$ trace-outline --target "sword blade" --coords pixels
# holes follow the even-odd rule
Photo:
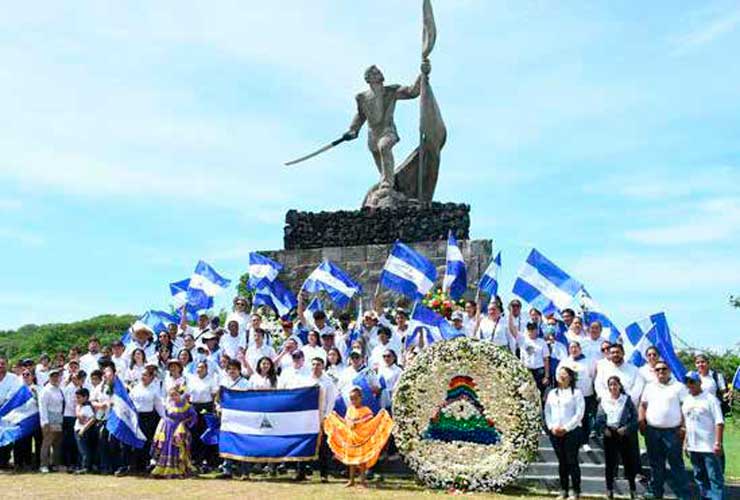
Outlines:
[[[289,166],[297,164],[319,155],[345,141],[345,138],[340,138],[326,145],[311,153],[299,158],[285,163],[284,166]]]

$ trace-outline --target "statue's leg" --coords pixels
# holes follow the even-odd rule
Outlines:
[[[382,183],[386,184],[392,187],[394,184],[394,158],[392,152],[392,148],[397,141],[393,136],[383,136],[378,142],[378,147],[380,151]]]

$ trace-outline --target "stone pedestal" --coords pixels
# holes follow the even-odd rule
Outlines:
[[[381,271],[393,244],[362,245],[305,249],[293,249],[259,252],[284,265],[284,269],[279,278],[292,290],[297,291],[311,272],[325,259],[332,260],[362,284],[364,290],[365,306],[369,306],[376,289]],[[473,298],[480,277],[490,262],[492,255],[492,240],[458,240],[466,264],[469,290],[468,295]],[[446,238],[442,240],[406,243],[429,259],[437,266],[438,274],[437,287],[441,284],[445,269],[446,247]],[[388,291],[383,291],[384,303],[389,304],[392,297]]]

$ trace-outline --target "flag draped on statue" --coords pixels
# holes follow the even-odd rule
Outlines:
[[[450,297],[454,300],[459,300],[467,289],[467,276],[465,264],[462,253],[451,230],[448,237],[446,256],[446,269],[443,281],[443,288],[449,292]]]
[[[400,242],[396,242],[391,250],[380,277],[380,285],[398,292],[414,300],[422,298],[433,286],[437,276],[436,267],[425,257],[408,246]]]
[[[520,271],[514,284],[513,293],[532,306],[546,314],[559,311],[573,304],[574,298],[583,286],[536,250],[532,249]]]
[[[257,462],[277,462],[314,460],[318,457],[320,422],[319,406],[320,402],[318,386],[297,389],[264,391],[240,391],[227,389],[222,387],[220,400],[222,412],[219,434],[219,452],[222,457],[238,460]]]
[[[32,392],[26,385],[22,385],[0,408],[0,448],[9,445],[34,433],[40,426],[38,405]]]
[[[302,289],[310,293],[316,293],[320,291],[324,291],[338,307],[342,308],[346,307],[352,298],[357,294],[362,292],[362,288],[360,284],[352,279],[348,274],[337,265],[330,261],[325,260],[310,274],[304,283]]]
[[[664,313],[658,313],[627,326],[622,337],[625,350],[625,360],[637,366],[642,366],[645,362],[647,349],[651,346],[655,346],[675,377],[680,381],[684,383],[686,370],[677,355],[673,346],[670,330]]]

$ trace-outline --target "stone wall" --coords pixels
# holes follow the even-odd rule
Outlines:
[[[399,240],[406,242],[421,242],[447,239],[450,230],[459,241],[469,239],[470,205],[436,202],[427,207],[365,208],[360,210],[328,212],[299,212],[291,209],[286,215],[286,224],[284,230],[284,248],[288,250],[333,247],[351,247],[361,245],[387,244]]]
[[[375,292],[381,270],[390,252],[392,244],[355,246],[272,251],[266,251],[261,253],[283,264],[285,269],[278,277],[292,290],[297,291],[314,268],[325,259],[336,263],[362,284],[367,307]],[[474,297],[476,284],[492,258],[492,240],[458,240],[467,268],[469,295]],[[445,269],[446,244],[446,240],[409,243],[410,246],[428,258],[437,266],[438,273],[437,286],[441,285]],[[392,294],[386,291],[382,294],[384,303],[388,303],[393,299]]]

